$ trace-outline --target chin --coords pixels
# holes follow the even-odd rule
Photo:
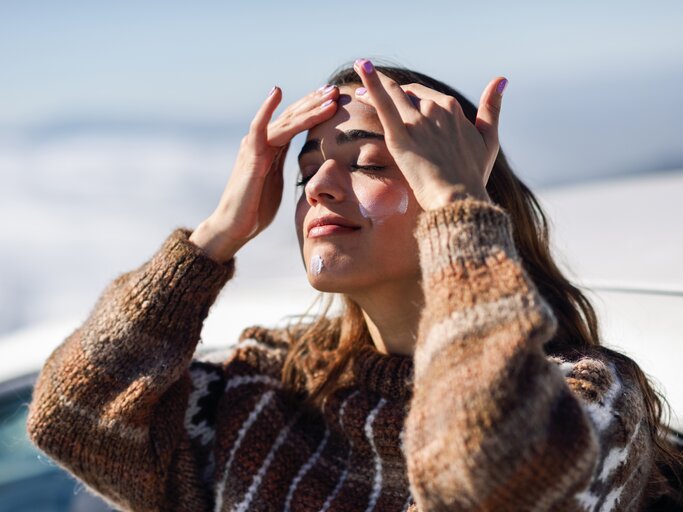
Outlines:
[[[311,255],[306,256],[307,260],[304,265],[309,283],[315,289],[322,292],[337,293],[344,293],[364,287],[370,284],[374,281],[375,276],[367,271],[367,265],[359,265],[359,260],[364,260],[364,256],[353,256],[346,252],[341,252],[334,248],[319,248]]]
[[[308,282],[313,288],[321,292],[334,293],[344,293],[348,291],[348,287],[344,285],[343,279],[329,275],[311,275],[309,272],[308,277]]]

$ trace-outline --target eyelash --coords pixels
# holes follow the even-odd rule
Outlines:
[[[362,165],[352,164],[350,167],[355,170],[379,171],[385,168],[385,166]],[[312,177],[316,173],[314,173],[309,176],[303,177],[295,183],[297,187],[305,185]]]

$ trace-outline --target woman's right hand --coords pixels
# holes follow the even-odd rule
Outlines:
[[[214,212],[195,229],[189,240],[218,262],[227,262],[245,244],[260,233],[272,222],[281,202],[283,187],[283,165],[290,142],[294,136],[332,117],[337,109],[338,87],[329,86],[314,91],[288,107],[276,120],[269,124],[270,120],[282,97],[282,91],[276,86],[263,103],[252,122],[248,134],[242,139],[236,162],[218,205]]]

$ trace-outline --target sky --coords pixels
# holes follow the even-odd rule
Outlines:
[[[451,84],[476,104],[485,85],[499,74],[509,78],[500,119],[500,141],[517,174],[535,190],[626,175],[683,169],[683,108],[679,99],[683,76],[683,2],[678,1],[473,2],[285,2],[151,1],[1,0],[0,11],[0,333],[48,319],[83,314],[115,273],[136,266],[150,256],[174,226],[194,227],[213,209],[230,174],[237,144],[258,106],[275,83],[284,90],[283,107],[323,84],[335,69],[360,57],[406,66]],[[287,160],[285,180],[286,194],[273,226],[245,249],[239,280],[295,272],[304,279],[292,223],[296,145]]]
[[[386,2],[351,3],[289,2],[134,2],[5,0],[0,5],[0,135],[60,133],[66,130],[121,127],[128,130],[160,127],[237,137],[274,83],[285,91],[281,109],[323,83],[334,69],[361,56],[407,66],[448,82],[476,103],[484,87],[494,76],[503,75],[510,80],[501,119],[501,142],[512,161],[532,185],[683,166],[683,155],[678,134],[683,132],[683,109],[674,99],[683,80],[683,5],[680,1],[640,2],[627,1],[579,2]]]
[[[190,121],[244,121],[274,83],[282,86],[289,101],[320,85],[335,67],[359,57],[380,57],[429,73],[461,89],[476,101],[486,82],[500,73],[509,77],[512,96],[528,89],[561,87],[562,92],[589,80],[604,79],[618,85],[654,72],[664,76],[680,64],[683,53],[683,4],[675,0],[652,3],[627,1],[580,2],[373,2],[361,3],[282,2],[72,1],[4,0],[0,5],[0,41],[2,125],[18,126],[79,117],[141,117]],[[658,85],[675,93],[677,83]]]

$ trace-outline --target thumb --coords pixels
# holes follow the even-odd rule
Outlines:
[[[498,136],[498,127],[503,93],[508,81],[505,77],[497,77],[489,83],[482,94],[480,101],[475,123],[475,126],[482,135],[485,143],[488,148],[497,150],[499,145]]]

